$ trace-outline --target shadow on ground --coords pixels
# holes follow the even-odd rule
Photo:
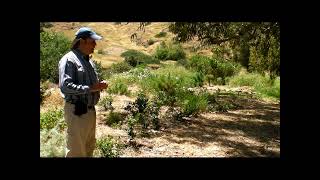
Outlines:
[[[182,122],[172,122],[166,123],[166,128],[161,135],[164,138],[170,142],[181,144],[184,143],[191,143],[198,146],[205,146],[209,143],[217,143],[225,149],[226,149],[226,157],[280,157],[280,106],[277,104],[270,104],[258,101],[258,100],[243,101],[240,109],[222,113],[208,114],[202,114],[197,118]],[[152,136],[159,138],[160,134]],[[172,139],[172,135],[178,137]]]

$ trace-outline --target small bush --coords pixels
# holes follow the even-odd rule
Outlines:
[[[103,106],[105,109],[105,111],[110,110],[114,110],[114,107],[112,105],[113,100],[112,96],[108,95],[110,96],[106,96],[99,101],[98,105]]]
[[[149,69],[147,68],[139,67],[137,67],[129,71],[129,74],[132,75],[135,80],[135,82],[140,81],[144,81],[144,79],[150,77],[151,75],[151,73]]]
[[[47,32],[45,31],[40,33],[40,79],[43,80],[49,80],[54,83],[58,83],[59,81],[58,63],[65,53],[66,54],[70,49],[71,41],[62,34],[51,32]]]
[[[133,68],[131,67],[133,66],[131,66],[126,62],[118,62],[120,63],[115,63],[111,65],[111,72],[114,73],[120,73],[128,71]]]
[[[206,94],[202,94],[196,95],[190,92],[186,91],[182,97],[181,94],[178,103],[179,101],[179,106],[182,108],[182,112],[184,116],[189,116],[193,115],[194,116],[198,115],[199,112],[205,111],[208,104],[208,102]]]
[[[65,153],[66,141],[66,130],[62,131],[62,132],[59,130],[55,128],[51,129],[42,129],[40,132],[40,157],[64,157]]]
[[[137,121],[132,115],[128,115],[130,116],[127,116],[127,120],[128,124],[127,134],[129,135],[130,139],[134,139],[134,138],[136,134],[134,130],[135,125]]]
[[[49,112],[41,113],[40,116],[40,129],[51,129],[57,126],[61,129],[64,129],[66,126],[66,124],[63,118],[63,113],[64,115],[63,109],[55,109],[51,110],[47,111]]]
[[[163,103],[164,104],[174,104],[176,101],[176,97],[177,93],[183,89],[194,86],[194,82],[192,78],[193,77],[195,73],[193,73],[180,66],[174,66],[170,65],[159,69],[151,72],[154,72],[147,77],[146,77],[144,81],[139,84],[141,88],[142,89],[152,93],[159,97],[159,101]]]
[[[95,64],[95,69],[98,75],[98,77],[101,81],[101,79],[105,79],[106,74],[105,73],[105,67],[104,69],[101,63],[102,62],[100,62],[93,60],[94,66]]]
[[[157,38],[165,37],[167,34],[167,32],[164,32],[162,31],[155,35],[156,39]]]
[[[105,120],[106,125],[110,125],[112,126],[116,125],[120,122],[123,121],[123,118],[121,114],[120,113],[111,111]]]
[[[205,77],[202,73],[197,73],[199,72],[195,73],[195,76],[193,76],[194,86],[195,86],[198,87],[196,86],[202,87],[204,83]]]
[[[261,97],[268,97],[278,99],[280,98],[280,77],[276,78],[273,83],[268,76],[264,76],[260,74],[256,73],[241,73],[229,79],[229,85],[234,86],[249,86],[254,87],[255,91],[257,91]]]
[[[108,93],[114,94],[127,95],[129,94],[128,87],[127,85],[121,82],[118,83],[112,84],[111,84],[109,88],[107,90]]]
[[[96,147],[96,148],[98,151],[100,156],[104,157],[111,158],[119,157],[120,153],[120,147],[114,139],[110,136],[107,136],[97,140]]]
[[[125,62],[126,62],[132,66],[134,67],[140,64],[159,64],[160,62],[159,60],[154,58],[151,56],[145,54],[139,51],[135,50],[129,50],[127,51],[122,53],[120,56],[125,58]]]
[[[176,60],[183,59],[187,56],[186,55],[181,45],[179,44],[177,44],[169,43],[168,47],[165,43],[166,42],[162,42],[156,49],[154,56],[155,57],[161,60]]]
[[[206,76],[211,75],[208,80],[215,82],[216,84],[220,84],[224,85],[225,83],[225,79],[235,74],[239,71],[239,66],[236,64],[225,60],[212,58],[204,56],[199,55],[195,55],[190,58],[190,62],[188,66],[188,68],[204,74],[206,74]]]
[[[160,103],[154,100],[150,102],[149,102],[147,106],[147,109],[146,110],[149,116],[149,118],[150,118],[154,129],[159,130],[160,126],[159,117]]]

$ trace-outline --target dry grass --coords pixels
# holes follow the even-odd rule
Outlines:
[[[43,105],[41,106],[40,107],[40,112],[45,112],[50,109],[57,107],[63,107],[64,105],[64,101],[60,93],[60,91],[57,85],[51,83],[49,86],[49,88],[46,92],[47,95],[43,101]]]
[[[65,34],[68,38],[73,39],[74,35],[78,28],[83,26],[87,26],[95,30],[99,34],[103,36],[103,38],[101,41],[97,41],[96,49],[93,55],[95,60],[100,61],[104,67],[109,67],[113,63],[122,61],[121,53],[129,49],[132,49],[140,51],[150,55],[153,54],[156,47],[160,42],[157,42],[151,45],[146,47],[138,43],[131,41],[130,37],[133,33],[137,33],[138,42],[145,43],[150,39],[154,39],[163,40],[167,42],[170,41],[173,36],[171,33],[167,33],[167,36],[163,38],[154,38],[154,35],[167,28],[168,23],[158,23],[156,22],[152,23],[145,28],[145,32],[137,30],[139,26],[139,23],[120,24],[116,25],[116,24],[110,22],[104,23],[100,22],[88,23],[81,23],[77,22],[71,23],[66,23],[58,22],[52,24],[54,25],[50,30],[57,32],[61,32]],[[97,54],[98,50],[103,50],[107,54]]]

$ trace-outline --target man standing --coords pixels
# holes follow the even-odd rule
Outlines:
[[[67,124],[67,138],[66,157],[91,157],[95,148],[96,113],[95,106],[98,102],[100,97],[100,91],[107,88],[108,84],[104,81],[99,81],[95,65],[89,55],[93,53],[96,45],[96,40],[102,40],[101,36],[97,35],[94,31],[87,27],[82,27],[76,32],[74,40],[72,44],[71,51],[64,55],[59,62],[59,85],[61,92],[61,94],[65,101],[64,112],[64,117]]]

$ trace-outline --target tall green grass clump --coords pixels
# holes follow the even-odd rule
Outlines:
[[[280,99],[280,77],[278,77],[273,80],[270,79],[269,76],[264,76],[258,73],[249,73],[243,72],[229,79],[229,85],[234,86],[249,86],[253,87],[258,94],[262,97],[267,97],[275,99]]]
[[[179,98],[178,105],[182,108],[182,112],[184,116],[196,116],[201,112],[205,111],[208,105],[208,99],[207,94],[202,93],[200,94],[195,94],[191,92],[187,91],[184,91],[186,92],[180,94],[178,98]]]

